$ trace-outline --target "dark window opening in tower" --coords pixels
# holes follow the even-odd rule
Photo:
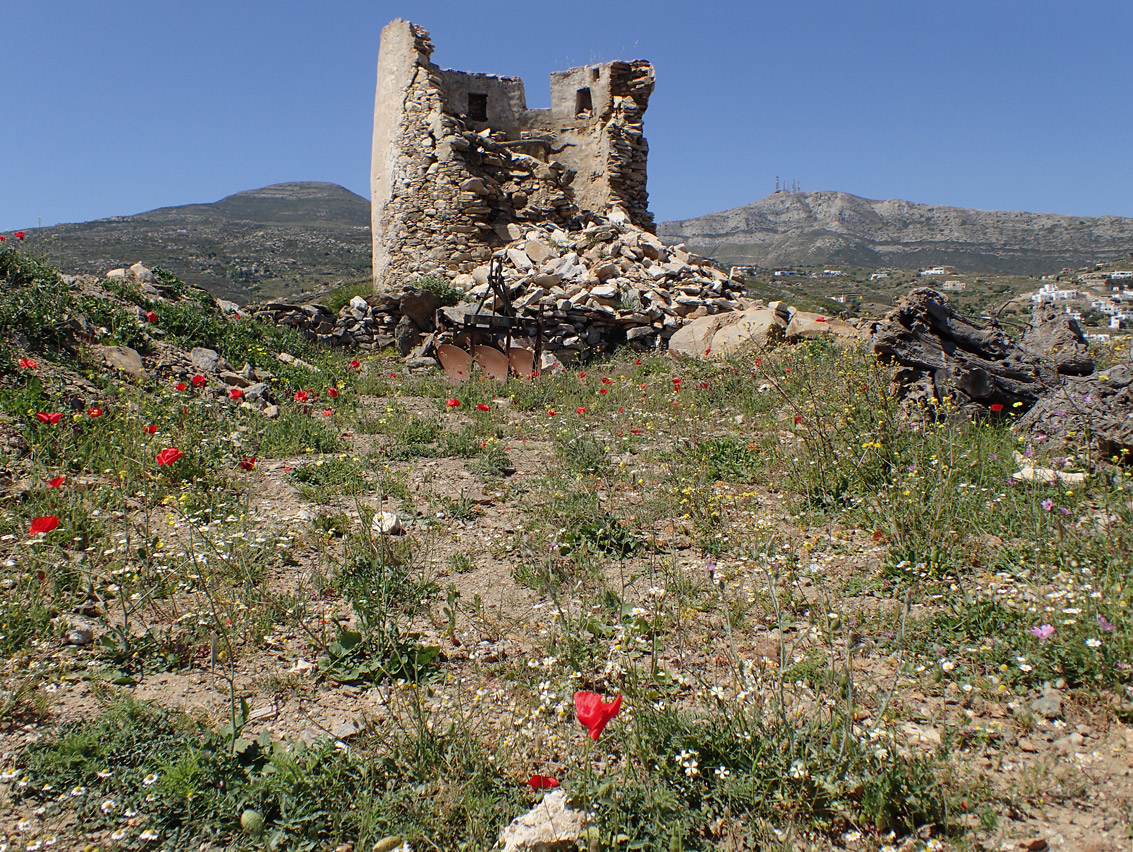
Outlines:
[[[576,90],[576,97],[575,115],[580,116],[585,113],[593,111],[593,103],[591,89],[588,87]]]
[[[467,118],[472,121],[488,121],[488,116],[487,112],[488,98],[487,94],[481,93],[468,93],[468,103]]]

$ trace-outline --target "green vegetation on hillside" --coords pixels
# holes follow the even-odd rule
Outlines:
[[[291,183],[238,193],[211,204],[194,204],[88,222],[27,230],[27,248],[47,255],[57,267],[73,272],[102,275],[111,269],[141,261],[148,267],[161,266],[183,280],[206,289],[213,295],[240,303],[293,299],[304,293],[320,292],[335,286],[371,280],[371,248],[368,201],[338,186],[320,183]]]
[[[1117,824],[1119,801],[1090,791],[1123,787],[1125,763],[1071,763],[1060,738],[1079,734],[1069,751],[1110,753],[1103,732],[1129,718],[1133,671],[1131,471],[1114,465],[1088,469],[1073,451],[1020,440],[1011,410],[969,422],[945,407],[912,429],[890,389],[888,370],[867,352],[815,341],[728,362],[685,362],[627,351],[553,376],[451,385],[436,370],[410,374],[399,359],[317,348],[289,330],[226,315],[198,292],[164,276],[159,298],[122,285],[74,293],[46,266],[15,250],[0,249],[0,442],[0,483],[13,496],[0,506],[0,721],[7,744],[0,768],[0,841],[72,848],[394,849],[493,849],[501,829],[557,786],[593,818],[578,845],[612,849],[961,849],[1001,842],[1032,811]],[[106,334],[141,337],[153,347],[146,376],[132,380],[94,368],[88,344],[58,320],[94,300],[129,319]],[[273,414],[228,394],[213,373],[185,383],[171,372],[191,345],[215,346],[231,363],[272,370]],[[1017,452],[1034,464],[1085,474],[1081,486],[1017,481]],[[585,710],[589,692],[620,701],[602,728]]]

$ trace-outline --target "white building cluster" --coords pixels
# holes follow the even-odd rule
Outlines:
[[[1128,285],[1123,288],[1114,287],[1112,292],[1107,297],[1091,300],[1091,307],[1108,316],[1110,329],[1119,329],[1133,327],[1133,290]],[[1133,278],[1133,273],[1114,273],[1110,277],[1120,276],[1119,280],[1126,277]]]
[[[1079,297],[1079,291],[1075,289],[1062,289],[1054,282],[1046,282],[1036,292],[1031,295],[1031,301],[1037,304],[1050,303],[1075,299]]]

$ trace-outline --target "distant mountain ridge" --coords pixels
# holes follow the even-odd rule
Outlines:
[[[138,261],[170,271],[187,282],[203,286],[215,295],[241,303],[272,298],[285,298],[339,282],[350,283],[367,279],[371,275],[370,201],[338,185],[320,182],[290,182],[239,192],[215,202],[161,208],[139,214],[28,230],[28,246],[41,245],[51,261],[64,271],[99,274]]]
[[[692,250],[728,264],[768,266],[829,265],[912,268],[944,264],[961,270],[1021,274],[1043,274],[1096,261],[1113,261],[1133,250],[1133,219],[1118,217],[1084,218],[1052,214],[980,210],[920,204],[898,200],[871,200],[840,192],[776,193],[749,205],[685,220],[661,222],[657,232],[667,242],[682,242]]]
[[[772,266],[813,265],[914,268],[943,264],[965,271],[1036,274],[1121,258],[1133,249],[1133,219],[1117,217],[1091,218],[933,206],[897,200],[874,201],[839,192],[779,193],[739,208],[679,221],[662,222],[657,231],[668,242],[683,242],[694,251],[726,264]],[[138,214],[28,230],[28,246],[42,251],[63,271],[99,274],[140,260],[148,266],[160,266],[218,296],[241,303],[290,298],[341,283],[365,282],[371,275],[370,201],[334,183],[288,182],[236,193],[214,202],[166,207]]]

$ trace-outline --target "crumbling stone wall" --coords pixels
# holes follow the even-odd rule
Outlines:
[[[529,111],[522,79],[444,70],[431,62],[433,46],[426,30],[405,20],[394,20],[383,30],[378,64],[371,183],[374,281],[378,289],[396,287],[420,275],[466,273],[487,262],[493,253],[533,224],[554,225],[577,232],[593,217],[617,216],[651,232],[653,225],[646,188],[647,145],[641,124],[655,80],[648,61],[610,62],[557,72],[551,76],[551,109]]]

